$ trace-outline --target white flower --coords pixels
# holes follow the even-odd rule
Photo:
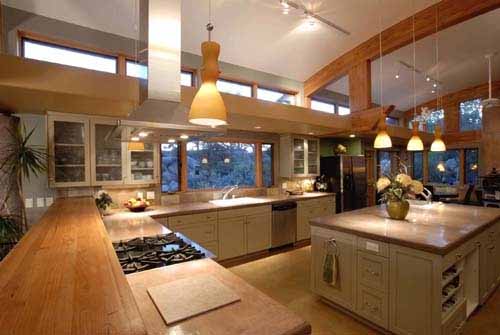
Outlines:
[[[396,176],[396,181],[400,183],[405,187],[408,187],[412,182],[412,181],[411,177],[405,174],[401,173]]]
[[[377,191],[378,192],[380,192],[387,188],[391,183],[391,181],[386,177],[382,177],[378,179],[376,183]]]
[[[411,188],[412,190],[415,194],[419,194],[423,192],[424,188],[423,184],[419,181],[417,180],[412,180],[411,184]]]

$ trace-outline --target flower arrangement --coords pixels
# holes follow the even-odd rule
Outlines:
[[[347,148],[341,144],[338,144],[334,149],[334,153],[337,155],[343,154],[347,153]]]
[[[105,191],[104,190],[100,190],[96,195],[95,200],[96,205],[99,210],[103,211],[103,212],[107,210],[107,209],[112,203],[112,199],[110,195]]]
[[[376,181],[377,192],[381,194],[380,202],[385,203],[387,211],[390,217],[394,219],[403,220],[406,216],[408,214],[409,208],[408,198],[413,198],[424,191],[424,186],[419,180],[412,180],[412,178],[404,173],[400,173],[395,176],[383,176]]]

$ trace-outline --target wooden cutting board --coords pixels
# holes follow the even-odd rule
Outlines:
[[[167,325],[222,307],[235,302],[240,301],[240,297],[233,291],[227,287],[211,275],[200,275],[174,281],[147,289],[148,293]]]

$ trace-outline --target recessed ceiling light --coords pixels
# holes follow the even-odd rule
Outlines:
[[[137,136],[133,136],[132,138],[131,136],[131,141],[138,141],[141,139]]]
[[[428,82],[431,80],[429,76],[427,76],[426,79],[427,83]]]
[[[395,75],[395,78],[397,79],[401,78],[400,77],[399,73]]]
[[[307,133],[310,135],[314,135],[314,133],[312,132]]]
[[[189,136],[185,134],[183,134],[179,136],[181,137],[179,138],[184,139],[189,139]]]
[[[171,138],[169,140],[168,138],[168,143],[174,143],[177,141],[175,139]]]
[[[259,126],[254,126],[254,129],[260,129],[263,127]]]
[[[140,138],[144,138],[148,136],[148,132],[142,131],[138,133],[138,135]]]
[[[349,136],[350,138],[354,138],[357,136],[354,134],[350,134]]]

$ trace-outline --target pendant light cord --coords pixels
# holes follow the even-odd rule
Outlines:
[[[381,8],[379,12],[379,28],[380,32],[379,33],[379,42],[380,62],[380,67],[379,65],[380,71],[380,77],[379,81],[380,87],[380,105],[383,109],[383,80],[382,76],[383,70],[383,62],[382,41],[382,9],[383,0],[379,0],[379,8]]]
[[[211,0],[208,0],[208,22],[206,26],[206,28],[208,32],[208,41],[211,41],[211,34],[214,28],[214,26],[212,23],[212,11]]]
[[[416,118],[416,70],[415,72],[416,66],[416,49],[415,28],[415,9],[414,0],[412,0],[412,9],[413,13],[412,20],[413,43],[413,94],[414,114],[414,121]]]
[[[436,69],[437,75],[436,100],[436,111],[438,111],[441,104],[440,99],[440,76],[439,55],[439,34],[438,36],[439,30],[439,8],[438,3],[437,1],[435,5],[436,7],[436,29],[435,33],[436,41]]]

